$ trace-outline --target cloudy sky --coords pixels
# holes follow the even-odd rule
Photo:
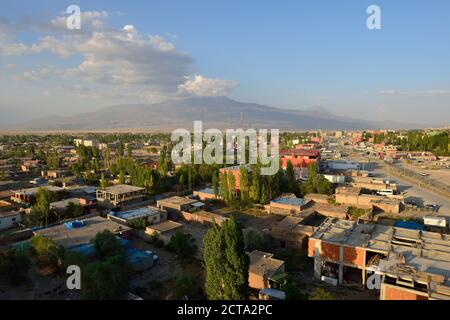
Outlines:
[[[255,0],[137,1],[56,1],[42,0],[38,2],[3,0],[0,4],[0,126],[51,115],[67,115],[96,110],[109,105],[128,103],[149,103],[192,96],[228,96],[240,101],[261,103],[277,107],[305,109],[314,106],[321,106],[338,115],[373,119],[450,125],[450,2],[446,0],[422,1],[417,0],[377,1],[354,0],[340,1],[259,1]],[[381,9],[381,30],[369,30],[366,25],[367,7],[376,3]],[[82,10],[80,30],[68,30],[66,8],[77,4]]]

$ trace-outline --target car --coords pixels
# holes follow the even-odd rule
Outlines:
[[[427,203],[426,208],[433,210],[434,212],[438,212],[440,207],[440,205],[434,204],[428,204]]]

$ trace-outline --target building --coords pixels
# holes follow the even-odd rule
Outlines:
[[[270,234],[273,239],[276,246],[283,249],[301,249],[307,247],[308,237],[314,232],[314,227],[312,226],[302,224],[304,218],[296,216],[288,216],[283,219],[271,227]]]
[[[302,198],[298,198],[293,194],[291,195],[282,196],[275,199],[270,202],[270,214],[285,215],[290,215],[300,213],[310,202]]]
[[[184,211],[181,214],[184,220],[204,224],[211,224],[215,223],[219,225],[219,226],[224,222],[228,220],[228,218],[218,214],[201,210],[202,211],[197,211],[192,213]]]
[[[67,249],[90,243],[92,239],[94,239],[97,233],[108,230],[115,234],[125,238],[128,237],[131,228],[118,223],[98,216],[89,218],[78,221],[74,221],[34,231],[34,235],[41,236],[51,239],[58,245],[64,246]]]
[[[294,169],[295,177],[298,179],[302,179],[307,178],[308,166],[312,164],[316,164],[318,169],[320,165],[320,151],[316,150],[292,149],[288,150],[284,150],[280,151],[280,157],[281,165],[282,169],[286,170],[288,161],[291,162]]]
[[[182,211],[191,212],[202,210],[204,207],[204,203],[194,199],[191,199],[187,197],[175,196],[163,199],[157,201],[157,207],[170,213],[177,214],[181,214]]]
[[[7,212],[0,212],[0,230],[8,229],[16,226],[17,224],[18,223],[22,221],[21,217],[22,217],[20,212],[16,211],[11,211]]]
[[[248,163],[247,165],[239,165],[222,168],[219,169],[219,173],[223,175],[226,171],[229,174],[233,174],[235,179],[235,191],[239,191],[240,189],[240,171],[241,167],[244,167],[245,168],[247,172],[251,172],[251,167]]]
[[[170,220],[168,220],[157,224],[146,227],[145,234],[148,236],[158,236],[165,244],[169,243],[170,240],[172,236],[183,228],[183,224]]]
[[[418,300],[437,299],[450,300],[450,236],[444,234],[407,229],[375,224],[362,224],[352,221],[328,218],[317,228],[309,239],[308,248],[308,256],[314,258],[314,278],[330,283],[362,286],[366,286],[370,277],[379,277],[380,300]]]
[[[399,213],[402,207],[402,201],[395,198],[391,198],[383,196],[364,194],[361,193],[362,188],[346,187],[336,187],[335,199],[337,203],[344,204],[356,207],[365,208],[371,208],[380,210],[389,213]]]
[[[57,198],[61,199],[65,191],[65,189],[60,187],[54,186],[44,186],[40,187],[23,189],[13,191],[13,193],[11,197],[11,200],[17,203],[21,203],[31,205],[35,203],[36,199],[36,195],[39,189],[42,188],[46,190],[47,191],[52,192],[56,194]]]
[[[130,222],[139,220],[140,219],[146,219],[150,225],[157,224],[167,220],[167,212],[156,207],[146,206],[148,207],[139,208],[121,212],[112,212],[107,215],[108,219],[127,226]]]
[[[361,168],[361,164],[354,162],[345,160],[336,160],[334,161],[326,161],[325,164],[326,169],[338,171],[355,170],[360,170]]]
[[[100,189],[96,191],[96,197],[98,204],[104,207],[110,208],[119,207],[123,209],[143,202],[146,198],[146,189],[144,188],[128,185],[116,185],[104,189]]]
[[[248,254],[250,259],[249,272],[249,278],[248,280],[250,289],[254,289],[259,290],[267,288],[272,288],[277,289],[284,285],[287,275],[285,272],[285,265],[284,261],[273,258],[273,254],[255,250]]]
[[[215,196],[214,191],[212,188],[204,188],[204,189],[193,191],[193,195],[198,197],[201,201],[211,200],[215,200],[216,198],[216,194]],[[218,198],[219,196],[219,195],[217,196]]]
[[[64,214],[70,202],[83,208],[83,214],[88,214],[95,213],[96,211],[96,202],[92,202],[86,199],[82,198],[69,198],[67,199],[66,199],[50,203],[50,208],[54,210],[58,215]]]
[[[71,175],[71,171],[69,170],[65,170],[60,169],[56,170],[53,170],[41,171],[41,175],[45,178],[49,178],[56,179],[67,177]]]

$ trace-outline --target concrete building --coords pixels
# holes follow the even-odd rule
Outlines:
[[[308,166],[312,164],[317,164],[318,169],[320,165],[320,151],[316,150],[292,149],[289,150],[284,150],[280,151],[280,155],[281,167],[285,170],[287,166],[288,160],[292,163],[296,179],[302,179],[307,178]]]
[[[196,196],[198,196],[201,201],[212,200],[216,199],[216,195],[214,194],[214,190],[211,188],[204,188],[200,190],[193,191],[193,195]],[[217,199],[219,196],[218,194]]]
[[[46,237],[54,241],[57,245],[61,245],[68,249],[85,244],[87,244],[95,237],[97,233],[108,230],[117,235],[124,237],[128,237],[128,234],[131,229],[130,228],[99,216],[84,219],[75,227],[71,227],[67,224],[62,224],[34,231],[34,235]]]
[[[170,213],[179,214],[183,211],[189,212],[193,212],[201,210],[204,208],[204,203],[200,202],[197,200],[188,198],[188,197],[174,196],[157,201],[157,207],[164,210],[168,211]]]
[[[327,218],[314,232],[309,239],[308,250],[308,256],[314,258],[314,278],[330,283],[362,286],[366,287],[369,277],[379,277],[380,300],[395,300],[450,299],[450,237],[444,234],[399,228],[375,224],[362,224],[351,221],[332,218]]]
[[[35,203],[36,199],[36,195],[39,189],[39,188],[43,188],[47,191],[52,192],[56,194],[57,198],[61,198],[63,195],[65,191],[65,189],[60,187],[54,186],[43,186],[41,187],[23,189],[13,191],[11,198],[12,202],[27,204],[31,205]]]
[[[351,206],[362,208],[371,208],[380,210],[389,213],[400,213],[402,206],[402,201],[398,199],[391,198],[384,196],[361,194],[362,188],[346,187],[336,187],[335,199],[337,203],[350,205]]]
[[[275,199],[270,202],[270,214],[285,215],[290,215],[300,213],[310,202],[302,198],[298,198],[293,194],[291,195],[282,196]]]
[[[118,212],[112,212],[107,215],[108,219],[127,226],[130,222],[135,221],[141,219],[146,219],[151,225],[156,224],[163,222],[167,220],[167,212],[156,207],[146,206],[148,207],[139,208],[126,211]]]
[[[83,209],[83,214],[88,214],[97,212],[96,211],[96,203],[83,198],[68,198],[70,199],[66,199],[50,203],[50,208],[54,210],[58,214],[63,214],[66,210],[69,203],[73,203],[73,204],[81,206]]]
[[[228,220],[228,218],[218,214],[202,210],[200,211],[194,212],[192,213],[184,211],[181,214],[184,220],[204,224],[211,224],[215,223],[219,225],[219,226],[224,222]]]
[[[152,236],[157,235],[165,244],[169,243],[170,240],[172,236],[183,228],[183,224],[170,220],[168,220],[157,224],[146,227],[145,234],[148,236]]]
[[[314,227],[312,226],[302,224],[304,218],[297,216],[288,216],[274,225],[273,225],[270,231],[270,234],[273,239],[276,246],[283,249],[301,249],[307,247],[308,237],[314,232]]]
[[[117,185],[102,189],[98,189],[96,192],[96,196],[98,204],[104,207],[111,208],[117,207],[126,208],[137,204],[144,201],[146,197],[146,192],[145,188],[138,187],[129,185]]]
[[[285,265],[284,261],[273,258],[273,254],[255,250],[248,254],[250,259],[249,272],[249,287],[253,289],[259,290],[267,288],[280,288],[284,283],[288,275],[285,272]]]
[[[22,221],[21,217],[22,217],[20,212],[16,211],[10,211],[8,212],[0,212],[0,230],[8,229],[18,225],[16,224]]]

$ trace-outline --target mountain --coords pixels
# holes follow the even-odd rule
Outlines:
[[[226,97],[188,97],[190,98],[177,99],[151,104],[139,104],[119,105],[106,107],[94,112],[84,113],[66,117],[57,116],[38,119],[19,125],[15,129],[35,131],[66,130],[82,131],[87,130],[113,130],[126,129],[153,130],[171,130],[177,128],[184,128],[192,130],[194,120],[203,120],[203,128],[239,128],[242,120],[243,128],[277,128],[282,130],[343,129],[355,130],[362,129],[385,128],[383,123],[375,123],[363,120],[337,116],[320,107],[315,107],[305,110],[281,109],[253,103],[242,103]],[[395,123],[389,123],[389,128],[404,128],[409,125]]]

